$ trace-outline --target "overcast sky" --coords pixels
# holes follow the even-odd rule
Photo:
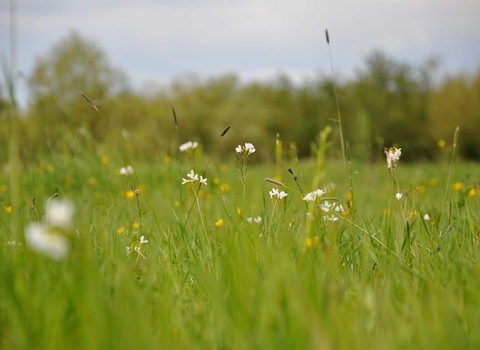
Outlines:
[[[17,68],[25,74],[30,74],[36,57],[46,53],[53,44],[73,30],[94,41],[107,52],[112,64],[125,70],[133,86],[139,88],[148,81],[164,85],[173,78],[186,73],[195,73],[205,76],[236,72],[244,79],[267,79],[281,72],[288,74],[298,81],[321,71],[329,72],[330,66],[324,32],[327,27],[330,33],[332,54],[336,71],[346,76],[353,74],[356,68],[360,68],[366,54],[375,49],[380,49],[400,60],[419,63],[434,55],[441,59],[443,70],[453,72],[472,70],[480,67],[480,0],[406,0],[402,1],[368,0],[359,1],[345,0],[330,1],[320,0],[168,0],[164,1],[144,0],[18,0],[16,4],[17,12]],[[0,58],[9,60],[9,0],[0,0]],[[27,98],[25,86],[19,85],[19,96],[24,105]]]

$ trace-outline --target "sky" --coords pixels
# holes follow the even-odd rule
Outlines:
[[[191,73],[204,77],[236,72],[244,81],[270,79],[281,73],[286,74],[298,83],[321,72],[330,73],[329,53],[325,38],[325,28],[330,32],[330,45],[335,71],[342,76],[353,76],[362,65],[366,55],[379,48],[396,59],[419,65],[432,55],[440,59],[442,73],[453,73],[479,70],[480,64],[480,0],[409,0],[397,1],[375,0],[332,0],[169,0],[160,1],[148,0],[16,0],[16,67],[24,76],[31,74],[36,59],[45,54],[59,40],[75,30],[87,39],[95,41],[107,54],[112,65],[124,70],[134,88],[145,89],[149,86],[165,86],[173,79]],[[0,0],[0,60],[8,62],[10,57],[9,42],[9,0]],[[28,91],[24,78],[18,81],[18,96],[22,106],[28,103]]]

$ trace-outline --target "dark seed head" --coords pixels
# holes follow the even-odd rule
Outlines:
[[[231,127],[229,124],[223,131],[221,134],[221,138],[222,137],[228,132]]]
[[[175,110],[173,106],[172,105],[172,109],[174,120],[175,126],[178,127],[177,119]]]

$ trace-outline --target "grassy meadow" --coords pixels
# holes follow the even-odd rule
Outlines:
[[[2,207],[0,215],[1,276],[0,281],[0,349],[240,349],[472,349],[480,347],[480,268],[479,255],[480,191],[480,171],[478,164],[457,162],[448,151],[444,161],[412,164],[396,160],[393,177],[385,160],[376,164],[351,162],[344,165],[341,157],[325,156],[326,138],[311,159],[296,161],[278,143],[271,146],[272,162],[255,162],[256,152],[239,139],[239,152],[231,148],[231,157],[223,160],[191,144],[171,155],[156,149],[156,162],[130,159],[129,152],[135,145],[119,138],[109,149],[85,142],[86,137],[77,134],[63,152],[40,159],[23,159],[16,165],[14,152],[0,176]],[[34,228],[39,230],[40,247],[24,237]],[[64,225],[64,216],[70,216],[67,202],[76,207],[71,222]],[[217,141],[215,148],[221,148],[223,138],[236,137],[234,128]],[[321,188],[313,201],[305,201],[306,194]],[[399,145],[406,154],[409,145]]]

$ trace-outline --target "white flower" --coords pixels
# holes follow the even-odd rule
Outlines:
[[[327,201],[324,201],[320,206],[321,210],[325,212],[330,212],[330,211],[332,208],[333,204],[331,204]]]
[[[305,201],[315,201],[318,199],[322,198],[323,194],[326,192],[320,189],[318,189],[305,195],[303,199]]]
[[[395,168],[396,162],[399,160],[402,153],[401,152],[401,148],[397,148],[393,147],[391,148],[385,148],[384,150],[385,156],[386,154],[387,165],[389,169],[394,168]]]
[[[425,214],[423,218],[425,218],[423,219],[427,221],[430,220],[430,218],[428,214]]]
[[[144,239],[144,236],[141,236],[140,239],[140,244],[145,244],[149,242],[149,241]]]
[[[328,221],[326,220],[334,222],[338,220],[338,218],[334,215],[332,214],[330,217],[326,216],[323,217],[325,222],[326,221]]]
[[[238,145],[235,149],[236,153],[240,153],[244,152],[247,155],[254,153],[256,150],[253,144],[251,143],[245,143],[244,147],[243,147],[240,145]]]
[[[191,170],[190,173],[189,173],[186,175],[188,179],[182,178],[182,184],[191,183],[197,183],[197,182],[202,184],[207,185],[207,181],[208,179],[200,175],[194,173],[194,170]]]
[[[271,191],[269,191],[269,194],[272,199],[274,196],[278,196],[279,192],[278,189],[274,188],[273,187]]]
[[[47,202],[46,215],[45,219],[48,226],[53,227],[59,228],[67,231],[70,227],[74,212],[74,205],[71,201],[66,199],[60,200],[53,199]]]
[[[398,193],[394,196],[399,200],[401,199],[403,194],[402,193]]]
[[[345,215],[346,212],[342,205],[339,205],[335,207],[335,211],[338,212],[339,212],[343,215]]]
[[[198,143],[197,142],[193,142],[189,141],[189,142],[182,144],[179,148],[181,152],[183,152],[189,149],[195,149],[198,145]]]
[[[274,188],[270,191],[269,192],[270,197],[272,198],[276,196],[279,199],[281,199],[287,196],[288,194],[283,191],[279,191],[278,189]]]
[[[255,218],[250,217],[246,219],[249,223],[256,222],[254,223],[260,224],[262,220],[263,219],[259,216]]]
[[[123,175],[129,175],[134,173],[134,170],[132,166],[131,165],[127,165],[129,166],[123,167],[120,169],[120,174]]]
[[[246,150],[248,154],[254,153],[256,150],[253,144],[251,143],[245,143],[245,150]]]
[[[52,259],[57,260],[62,260],[68,255],[69,249],[69,242],[67,238],[59,234],[48,232],[46,224],[34,222],[27,226],[25,232],[26,243],[30,248],[48,256]]]

